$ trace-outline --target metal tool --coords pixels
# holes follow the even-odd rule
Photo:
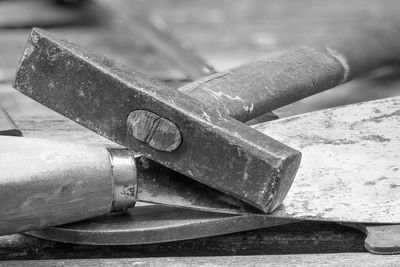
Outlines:
[[[350,222],[364,222],[344,224],[366,232],[367,237],[365,245],[367,250],[377,254],[400,253],[400,240],[397,236],[399,225],[382,225],[386,222],[400,223],[398,210],[399,180],[399,168],[398,153],[400,145],[399,129],[400,125],[400,97],[396,97],[313,112],[258,125],[254,128],[278,137],[283,141],[289,140],[292,145],[304,149],[303,160],[294,183],[282,208],[269,215],[256,215],[248,214],[240,216],[201,213],[160,207],[146,206],[130,211],[128,215],[108,215],[82,222],[44,229],[30,234],[55,241],[85,244],[136,244],[144,242],[163,242],[230,233],[233,228],[236,232],[272,226],[276,223],[289,223],[299,219]],[[180,227],[186,230],[179,231]]]
[[[296,221],[295,219],[268,217],[262,215],[250,214],[239,216],[217,213],[211,213],[165,206],[145,205],[139,203],[139,206],[124,213],[111,213],[92,219],[62,226],[46,228],[40,231],[31,232],[27,234],[46,239],[61,242],[97,245],[127,245],[147,243],[165,242],[219,235],[280,225]],[[365,248],[369,251],[376,254],[396,254],[400,253],[399,225],[364,224],[358,223],[341,223],[347,226],[358,229],[366,233]],[[14,122],[9,130],[15,129]],[[7,117],[7,122],[12,122],[11,118]]]
[[[2,136],[0,140],[0,171],[1,175],[0,186],[0,194],[2,201],[0,208],[0,235],[74,222],[108,213],[112,211],[121,211],[134,206],[137,201],[161,204],[176,207],[235,214],[246,212],[246,205],[234,198],[206,186],[153,162],[151,167],[147,166],[148,162],[143,162],[141,157],[135,159],[132,151],[127,149],[108,149],[101,147],[70,143],[49,141],[42,139],[12,137]]]
[[[370,252],[376,254],[390,255],[391,254],[400,254],[400,225],[388,225],[354,224],[343,224],[360,230],[364,232],[367,236],[364,243],[365,248]]]
[[[347,76],[346,71],[350,70],[349,69],[343,68],[344,64],[344,63],[346,63],[345,59],[344,61],[342,60],[345,58],[339,58],[338,59],[337,54],[333,54],[337,57],[334,57],[332,54],[333,52],[330,50],[326,50],[325,52],[326,54],[326,51],[332,55],[330,56],[333,56],[333,59],[325,55],[328,60],[328,61],[332,61],[333,63],[337,64],[337,62],[341,63],[337,66],[343,65],[342,66],[342,68],[337,68],[337,72],[333,71],[331,72],[335,73],[341,73],[342,77],[343,76],[343,69],[345,70],[344,74],[346,74]],[[146,119],[150,118],[150,120],[155,117],[151,114],[149,114],[145,112],[140,111],[142,114],[134,114],[133,118],[135,119],[144,117],[143,116],[143,113],[145,114]],[[27,89],[25,93],[30,94],[33,92],[30,92],[28,83],[24,84],[23,82],[19,84],[17,83],[21,81],[16,80],[18,81],[16,83],[19,87],[22,83],[23,86],[27,86],[28,87],[24,89]],[[312,51],[316,52],[315,51],[319,52],[317,50],[309,49],[305,49],[303,52],[305,51],[306,56],[307,54],[308,52]],[[45,37],[41,36],[42,40],[47,39],[45,40],[49,40],[49,36]],[[72,47],[72,50],[70,51],[77,52],[73,49],[76,49],[76,47],[72,46],[70,48]],[[139,126],[139,129],[141,130],[147,128],[145,127]],[[29,56],[31,55],[30,53],[32,49],[27,49],[27,50],[29,53],[28,57]],[[325,89],[329,87],[329,86],[325,84],[325,85],[321,87],[326,87]],[[135,133],[135,134],[140,136],[140,132],[141,131]],[[299,51],[301,52],[301,49],[295,53],[293,54],[299,54]],[[333,82],[329,83],[335,85],[335,83]],[[62,112],[67,112],[67,113],[69,112],[65,110]],[[56,44],[59,45],[60,45],[60,42]],[[26,70],[25,68],[22,72]],[[50,89],[51,87],[51,82],[50,84]],[[325,76],[324,79],[327,79]],[[47,101],[46,104],[49,104]],[[173,139],[175,141],[176,139],[177,138]],[[109,62],[107,61],[107,63],[111,63]],[[84,102],[87,104],[90,104],[88,103]],[[324,53],[324,51],[321,52]],[[29,66],[28,63],[27,66]],[[40,88],[40,86],[37,87]],[[140,119],[139,122],[141,122]],[[172,128],[174,128],[173,125]],[[51,35],[50,38],[51,40]],[[99,62],[94,62],[97,63]],[[53,104],[56,105],[58,104]],[[308,57],[304,57],[306,58]],[[329,72],[327,73],[329,74]],[[330,75],[329,77],[331,77]],[[38,83],[37,85],[39,85]],[[46,85],[45,83],[44,85]],[[211,95],[213,95],[212,93]],[[88,121],[87,123],[89,123]],[[171,126],[170,124],[169,126]],[[62,42],[61,43],[62,45]],[[51,104],[50,105],[51,107]],[[54,106],[53,107],[54,109]],[[176,135],[175,136],[176,138]]]
[[[140,206],[126,213],[114,213],[71,224],[48,228],[38,231],[33,231],[26,233],[29,235],[58,242],[91,245],[133,245],[166,242],[222,235],[239,232],[276,226],[295,222],[298,220],[285,218],[269,217],[263,215],[249,214],[241,216],[202,212],[193,210],[188,210],[163,206],[153,205],[149,206]],[[354,228],[364,232],[367,236],[365,240],[365,250],[375,254],[400,254],[400,224],[391,225],[348,223],[340,223],[346,226]]]
[[[17,136],[21,136],[22,134],[21,132],[15,124],[11,119],[7,112],[2,108],[0,106],[0,135],[6,135]]]
[[[15,80],[14,87],[36,100],[92,130],[161,164],[225,193],[233,196],[265,212],[270,212],[280,205],[293,180],[300,161],[300,153],[231,118],[222,112],[168,87],[164,84],[69,42],[57,39],[45,31],[34,29],[28,42]]]
[[[400,201],[398,197],[400,193],[400,97],[389,98],[307,113],[258,125],[256,129],[296,148],[301,150],[303,154],[303,160],[295,180],[281,207],[270,215],[280,217],[369,223],[400,223],[400,215],[399,211]]]

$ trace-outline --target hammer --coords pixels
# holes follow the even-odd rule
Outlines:
[[[300,153],[264,135],[229,117],[245,121],[266,112],[313,94],[333,87],[391,60],[393,54],[399,54],[394,42],[399,34],[397,27],[391,26],[381,32],[389,41],[377,46],[377,42],[366,42],[375,33],[369,31],[361,38],[356,38],[350,46],[344,41],[330,47],[302,47],[288,50],[260,61],[244,65],[225,72],[215,74],[185,86],[175,91],[160,82],[78,46],[56,38],[45,31],[34,29],[23,56],[14,85],[16,89],[107,138],[132,149],[162,164],[194,179],[240,199],[266,212],[274,210],[282,201],[291,185],[300,162]],[[359,47],[363,47],[363,51],[375,51],[367,58],[358,52]]]

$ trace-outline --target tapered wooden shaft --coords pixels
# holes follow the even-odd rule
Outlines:
[[[318,47],[302,47],[290,49],[270,56],[262,60],[243,65],[223,72],[211,75],[189,84],[185,85],[178,90],[198,100],[216,107],[241,121],[247,121],[260,115],[322,91],[329,89],[393,60],[398,60],[400,56],[400,20],[381,25],[376,25],[363,28],[349,36],[343,36],[339,39],[327,42]]]
[[[40,228],[53,225],[58,225],[81,220],[107,213],[118,207],[119,198],[116,180],[116,172],[119,166],[112,166],[112,156],[106,148],[66,143],[53,142],[40,139],[2,136],[0,142],[0,235]]]

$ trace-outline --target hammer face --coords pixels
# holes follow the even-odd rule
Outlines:
[[[223,192],[238,198],[266,212],[270,212],[281,203],[291,185],[299,165],[301,153],[233,119],[213,108],[199,102],[147,76],[78,46],[65,41],[56,39],[45,31],[34,29],[28,42],[13,86],[23,93],[71,119],[117,143],[130,148],[172,169]],[[127,120],[130,114],[137,110],[144,110],[170,122],[178,128],[181,139],[179,145],[171,151],[161,151],[146,143],[135,138],[128,129]]]

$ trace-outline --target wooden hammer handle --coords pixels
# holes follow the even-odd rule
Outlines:
[[[312,95],[334,87],[390,61],[398,59],[400,55],[400,23],[393,23],[366,28],[350,36],[344,36],[327,46],[313,47],[302,47],[290,49],[280,53],[272,55],[265,59],[247,64],[222,72],[211,75],[194,82],[185,85],[178,90],[196,99],[219,108],[240,121],[247,121],[260,115]]]
[[[112,157],[112,152],[103,147],[89,146],[71,143],[54,142],[41,139],[0,136],[0,235],[41,228],[78,221],[107,213],[117,207],[116,202],[121,202],[116,182],[115,169],[120,167],[113,164]]]

